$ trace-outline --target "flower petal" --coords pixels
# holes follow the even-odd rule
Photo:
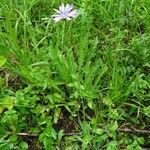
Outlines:
[[[71,11],[66,15],[69,17],[76,17],[78,13],[78,10],[76,9]]]
[[[71,20],[71,18],[70,17],[66,17],[67,20]]]
[[[67,4],[65,8],[65,12],[67,13],[73,9],[73,5]]]
[[[65,7],[63,2],[60,7],[59,5],[59,9],[62,14],[65,10]]]
[[[53,15],[53,20],[56,22],[61,21],[59,20],[63,19],[61,15]]]

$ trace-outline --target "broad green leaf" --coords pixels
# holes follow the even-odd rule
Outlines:
[[[94,133],[101,135],[104,133],[104,130],[99,128],[98,127],[95,131],[94,129]]]
[[[5,108],[2,106],[0,106],[0,114],[3,113],[3,112]]]
[[[6,60],[6,58],[2,56],[0,56],[0,67],[1,67],[5,64]]]
[[[0,103],[1,108],[3,107],[9,109],[7,110],[11,110],[13,107],[13,102],[9,97],[5,97],[7,98],[2,99]],[[2,110],[3,109],[1,109],[1,110]],[[1,112],[1,111],[0,110],[0,112]]]
[[[89,100],[88,102],[88,106],[92,109],[93,109],[93,101]]]
[[[21,141],[19,145],[22,150],[27,150],[28,148],[28,144],[26,142],[22,141]]]

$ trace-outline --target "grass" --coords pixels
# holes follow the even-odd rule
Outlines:
[[[60,0],[51,1],[45,0],[22,0],[24,1],[1,0],[0,9],[0,92],[0,149],[8,150],[11,149],[44,149],[48,150],[53,149],[76,150],[81,149],[85,150],[92,149],[96,150],[101,149],[113,150],[124,149],[130,150],[134,149],[139,150],[145,147],[150,147],[149,125],[150,109],[150,48],[150,4],[149,0],[126,0],[122,1],[114,0],[90,0],[64,1],[65,3],[73,3],[75,7],[81,9],[81,13],[76,19],[69,21],[62,21],[55,23],[51,18],[55,9],[61,4]],[[131,130],[129,133],[127,129]]]

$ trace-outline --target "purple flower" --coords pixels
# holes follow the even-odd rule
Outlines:
[[[58,11],[57,9],[54,10],[58,13],[53,15],[53,19],[56,23],[57,22],[63,19],[70,20],[73,18],[75,18],[78,14],[78,10],[76,9],[73,10],[73,5],[68,4],[65,6],[63,2],[59,7]]]

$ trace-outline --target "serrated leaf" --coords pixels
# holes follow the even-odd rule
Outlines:
[[[64,134],[64,130],[62,128],[58,133],[58,143],[60,144],[63,136]]]

